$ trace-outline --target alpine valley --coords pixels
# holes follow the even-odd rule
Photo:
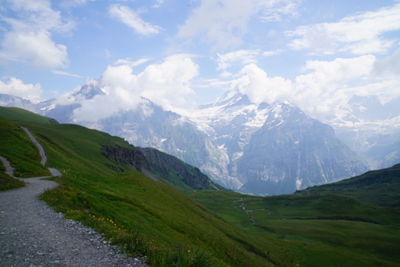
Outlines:
[[[235,91],[229,91],[214,103],[202,106],[190,112],[175,112],[166,110],[149,100],[144,98],[133,108],[120,111],[101,119],[93,121],[80,118],[76,113],[82,106],[93,99],[107,94],[98,82],[92,81],[57,99],[48,100],[36,104],[21,98],[4,94],[0,95],[0,105],[11,107],[20,107],[53,118],[62,123],[77,123],[90,128],[94,128],[123,138],[135,146],[152,147],[170,154],[198,168],[212,178],[213,181],[227,188],[244,193],[263,195],[272,195],[290,193],[313,185],[324,184],[360,174],[368,170],[367,161],[352,150],[336,137],[334,129],[330,126],[310,117],[297,107],[287,102],[264,103],[258,104],[251,102],[247,96]]]

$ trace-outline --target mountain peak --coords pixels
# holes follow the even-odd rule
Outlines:
[[[218,106],[228,106],[226,107],[234,106],[238,106],[247,105],[251,104],[251,102],[248,97],[248,96],[237,91],[228,91],[224,96],[217,100],[217,102],[213,105]]]
[[[97,95],[104,95],[104,94],[103,90],[101,90],[97,82],[89,81],[78,89],[78,90],[72,92],[71,96],[82,99],[91,99],[95,97]]]
[[[251,104],[251,102],[248,97],[247,95],[243,94],[236,90],[230,90],[225,93],[222,97],[218,98],[215,102],[210,104],[202,105],[198,108],[203,109],[205,109],[213,107],[222,107],[227,108],[235,106],[242,106]]]

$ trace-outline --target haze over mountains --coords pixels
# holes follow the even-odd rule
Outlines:
[[[136,107],[95,121],[84,121],[77,118],[77,112],[84,102],[108,94],[95,82],[90,82],[59,99],[46,101],[35,104],[17,97],[1,94],[0,105],[22,107],[56,119],[61,122],[73,122],[105,131],[113,135],[121,136],[134,145],[148,147],[153,147],[178,157],[188,163],[198,167],[218,183],[230,189],[253,194],[277,194],[288,193],[314,185],[327,183],[363,173],[368,169],[367,160],[378,166],[397,160],[396,134],[390,139],[370,144],[369,150],[357,150],[355,145],[350,149],[345,143],[354,144],[363,129],[356,126],[352,128],[347,124],[340,127],[334,124],[341,134],[339,140],[332,127],[312,118],[295,106],[287,102],[262,103],[258,104],[251,102],[247,96],[234,90],[228,92],[214,103],[202,106],[190,112],[178,113],[166,110],[148,99],[142,98]],[[370,152],[376,149],[382,156],[380,161],[372,159],[378,154]],[[378,135],[369,134],[368,140],[379,139]],[[389,131],[376,132],[376,134],[389,134]],[[390,119],[396,119],[396,109]],[[362,158],[361,151],[365,157],[370,153],[374,156]],[[353,119],[360,114],[354,113]]]

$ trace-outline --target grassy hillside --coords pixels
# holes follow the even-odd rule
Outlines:
[[[315,186],[299,192],[297,194],[307,195],[305,194],[338,194],[353,197],[362,201],[386,207],[390,207],[400,209],[400,163],[392,167],[375,171],[370,171],[362,175],[350,179],[346,179],[335,183],[319,186]]]
[[[261,238],[266,246],[270,247],[271,255],[277,255],[281,245],[285,244],[286,253],[301,265],[312,266],[397,266],[400,261],[400,214],[395,203],[399,203],[400,195],[398,184],[400,177],[397,166],[392,168],[373,172],[337,183],[316,187],[291,195],[268,197],[245,196],[237,193],[204,191],[192,193],[193,198],[214,211],[224,219],[246,231],[249,235]],[[267,243],[274,242],[275,250],[273,245]]]
[[[48,166],[58,168],[64,175],[59,180],[61,185],[54,190],[47,192],[41,197],[57,210],[65,213],[67,217],[77,219],[93,227],[125,248],[127,252],[136,255],[146,255],[150,263],[156,266],[168,265],[195,266],[213,265],[217,266],[232,265],[243,265],[261,266],[270,262],[268,254],[257,246],[257,242],[236,227],[229,224],[170,185],[149,179],[129,166],[109,160],[101,154],[103,145],[125,147],[132,147],[123,140],[101,132],[74,125],[70,125],[30,122],[24,121],[23,124],[29,128],[44,147],[48,156]],[[26,144],[15,143],[16,149],[23,150]],[[4,127],[3,131],[11,135],[12,128]],[[121,172],[121,168],[127,171]]]
[[[36,114],[23,109],[10,107],[1,107],[0,105],[0,118],[4,118],[10,120],[22,122],[48,123],[57,124],[57,121],[53,119]]]

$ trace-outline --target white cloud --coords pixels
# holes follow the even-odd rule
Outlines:
[[[257,61],[257,57],[261,54],[259,50],[238,50],[236,51],[235,51],[223,54],[217,54],[217,58],[218,70],[222,70],[223,71],[227,69],[233,65],[234,63],[238,63],[242,65],[245,65],[250,63],[254,63]]]
[[[68,61],[67,49],[65,45],[55,43],[52,38],[51,31],[68,31],[74,26],[74,22],[62,22],[60,13],[52,9],[49,1],[43,0],[32,1],[26,0],[15,0],[9,2],[8,8],[16,12],[18,19],[5,17],[0,18],[10,25],[10,29],[5,32],[3,40],[1,42],[1,50],[0,55],[3,60],[22,62],[42,68],[47,68],[62,67],[66,65]]]
[[[8,94],[21,97],[32,101],[36,103],[40,101],[40,96],[42,92],[42,88],[41,88],[40,84],[26,84],[22,81],[14,77],[12,77],[5,81],[1,81],[0,79],[0,93],[4,94]]]
[[[51,72],[54,74],[64,76],[76,78],[82,78],[82,76],[77,74],[72,73],[60,70],[52,70]]]
[[[149,61],[149,59],[147,58],[141,58],[141,59],[133,61],[129,59],[119,59],[113,63],[116,65],[128,65],[133,68],[137,66],[141,65]]]
[[[254,64],[249,64],[242,68],[239,74],[239,78],[232,81],[231,85],[231,89],[237,90],[242,93],[247,95],[253,103],[259,103],[265,102],[272,103],[276,101],[282,101],[286,100],[292,92],[292,84],[290,80],[287,80],[281,77],[272,77],[268,76],[266,72]]]
[[[257,63],[258,58],[263,56],[267,57],[279,54],[282,50],[278,50],[262,51],[258,49],[250,50],[241,49],[243,50],[238,50],[226,53],[217,53],[217,70],[223,71],[223,75],[227,73],[226,70],[235,65],[239,66],[243,66],[252,63]]]
[[[12,31],[7,33],[2,43],[3,53],[7,54],[7,59],[18,61],[21,61],[32,64],[38,67],[61,67],[66,65],[67,61],[67,50],[66,46],[54,43],[51,38],[49,31],[31,32]]]
[[[184,40],[197,38],[215,48],[230,48],[239,45],[242,41],[242,37],[247,31],[250,20],[253,16],[257,16],[263,21],[279,20],[282,15],[293,15],[297,7],[298,0],[248,0],[244,1],[240,0],[201,0],[199,6],[194,9],[192,13],[186,21],[180,28],[177,37]]]
[[[193,62],[190,56],[182,54],[184,55],[176,55],[167,57],[163,63],[151,65],[145,68],[143,72],[139,74],[139,79],[140,85],[143,91],[142,96],[151,100],[169,110],[172,110],[176,107],[181,107],[187,105],[193,98],[194,93],[190,87],[191,80],[198,75],[198,65]]]
[[[110,116],[121,111],[134,110],[142,100],[142,97],[149,99],[155,103],[162,106],[169,111],[189,104],[194,93],[190,87],[190,83],[193,78],[198,75],[198,67],[188,55],[179,54],[167,57],[161,64],[152,64],[146,67],[142,72],[135,74],[131,64],[123,64],[108,66],[99,80],[98,84],[106,94],[94,98],[83,102],[82,107],[74,112],[74,117],[76,121],[86,121],[93,122]]]
[[[296,50],[309,49],[314,53],[319,53],[332,54],[339,51],[347,51],[356,54],[379,53],[384,52],[394,44],[393,40],[383,38],[384,33],[400,30],[400,2],[392,6],[382,8],[376,11],[368,12],[346,17],[337,22],[323,23],[298,27],[296,30],[287,32],[287,35],[294,38],[288,46]]]
[[[115,4],[109,7],[109,13],[112,17],[117,19],[131,28],[137,33],[143,35],[152,35],[157,34],[161,31],[160,27],[152,24],[141,19],[138,13],[126,6]]]
[[[338,58],[332,61],[310,61],[306,63],[305,69],[308,73],[297,76],[295,80],[295,93],[293,99],[298,106],[302,109],[316,117],[324,120],[344,115],[348,102],[353,95],[366,95],[362,88],[367,85],[373,83],[371,75],[376,58],[372,54],[353,58]]]

